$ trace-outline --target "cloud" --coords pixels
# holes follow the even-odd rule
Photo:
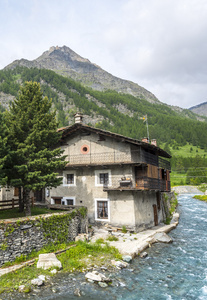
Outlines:
[[[207,40],[206,36],[207,28],[207,0],[112,0],[101,1],[97,0],[58,0],[46,0],[10,1],[2,0],[0,4],[1,45],[0,52],[0,69],[16,59],[24,58],[33,59],[39,56],[53,45],[66,45],[82,56],[99,65],[104,69],[116,76],[136,82],[154,93],[161,101],[185,107],[189,107],[206,100],[207,89],[206,85],[207,75],[206,67],[207,61]]]

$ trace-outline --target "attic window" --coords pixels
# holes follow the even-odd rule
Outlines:
[[[83,145],[81,148],[81,153],[83,154],[87,154],[89,151],[89,146],[87,145]]]

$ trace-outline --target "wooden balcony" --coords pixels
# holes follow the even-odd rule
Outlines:
[[[160,160],[160,158],[158,160],[158,156],[148,153],[147,152],[143,153],[139,151],[124,152],[114,151],[115,152],[93,153],[81,154],[73,155],[69,155],[67,159],[69,163],[67,164],[68,168],[70,166],[87,166],[91,165],[92,166],[103,165],[124,164],[149,164],[157,166],[159,166],[159,162],[161,161],[162,165],[166,164],[165,165],[165,166],[169,171],[170,167],[170,163],[164,159]]]
[[[169,192],[171,189],[170,185],[170,181],[168,181],[160,179],[145,177],[144,176],[135,178],[134,181],[132,177],[122,178],[116,176],[112,176],[109,180],[109,182],[105,182],[105,184],[103,184],[103,190],[106,191],[113,191],[117,190],[121,191],[128,190],[141,190],[139,191],[145,190],[149,190],[165,192]]]

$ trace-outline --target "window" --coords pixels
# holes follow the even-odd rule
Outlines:
[[[109,174],[107,173],[99,173],[99,178],[100,184],[108,184]]]
[[[76,174],[75,172],[63,171],[63,186],[76,186]]]
[[[96,170],[95,173],[95,186],[101,186],[106,185],[110,186],[111,184],[111,171],[109,170]]]
[[[55,197],[51,197],[51,204],[56,204],[60,205],[61,203],[62,197],[54,196]]]
[[[74,200],[72,199],[66,199],[67,206],[68,205],[74,205]]]
[[[98,220],[105,221],[109,221],[109,199],[95,199],[95,219]]]
[[[75,197],[67,196],[69,197],[63,197],[62,200],[62,204],[65,205],[75,205]]]
[[[67,174],[67,184],[74,184],[74,174]]]
[[[81,153],[84,154],[88,154],[89,152],[89,146],[87,145],[83,145],[81,148]]]

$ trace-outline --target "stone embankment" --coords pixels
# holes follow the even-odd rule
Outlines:
[[[115,237],[119,240],[115,241],[108,241],[108,243],[118,249],[120,253],[124,256],[130,256],[133,258],[143,252],[146,248],[151,247],[152,244],[156,242],[162,242],[169,243],[173,240],[166,234],[173,229],[175,229],[178,224],[179,218],[179,213],[174,213],[171,224],[167,225],[160,225],[144,231],[137,233],[123,233],[120,231],[110,232],[110,235]],[[94,227],[94,235],[90,241],[94,242],[98,239],[102,238],[103,239],[107,239],[109,235],[109,232],[107,227],[99,229]]]

